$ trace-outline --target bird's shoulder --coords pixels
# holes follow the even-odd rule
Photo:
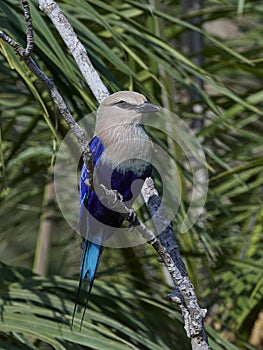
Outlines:
[[[100,139],[99,137],[95,136],[90,142],[89,146],[92,153],[93,164],[95,167],[97,163],[101,157],[103,152],[105,148],[103,143]],[[89,175],[86,167],[84,163],[82,166],[80,177],[80,197],[81,203],[86,197],[86,199],[90,196],[91,192],[91,191],[88,185],[87,186],[87,181],[89,177]]]
[[[91,150],[94,164],[94,167],[100,158],[105,149],[105,147],[103,143],[99,137],[97,136],[95,136],[91,141],[89,145]]]

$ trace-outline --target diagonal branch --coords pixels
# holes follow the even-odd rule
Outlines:
[[[99,75],[93,66],[88,56],[85,48],[76,35],[71,25],[68,20],[64,15],[54,0],[39,0],[39,6],[42,11],[48,16],[54,25],[67,46],[70,52],[74,58],[83,76],[86,80],[90,89],[99,103],[101,103],[103,99],[109,95],[109,91],[103,83]]]
[[[209,350],[208,339],[204,328],[203,319],[205,317],[207,310],[200,308],[194,289],[189,277],[185,266],[180,254],[175,238],[170,221],[166,214],[157,191],[151,178],[147,178],[142,189],[142,194],[146,205],[150,213],[155,228],[159,235],[162,249],[165,249],[165,254],[158,252],[171,275],[175,285],[175,290],[167,297],[172,301],[177,303],[181,310],[184,320],[185,328],[187,335],[191,340],[192,349],[205,350]]]

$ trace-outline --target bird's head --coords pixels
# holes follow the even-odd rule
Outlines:
[[[138,124],[141,122],[143,115],[147,113],[151,113],[160,111],[160,108],[155,105],[148,102],[145,96],[136,92],[124,91],[120,91],[109,96],[103,100],[99,107],[97,111],[96,122],[96,128],[95,133],[97,134],[106,129],[111,128],[115,128],[124,124]]]

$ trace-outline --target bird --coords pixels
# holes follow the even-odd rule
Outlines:
[[[103,100],[99,106],[96,113],[95,135],[89,144],[92,155],[94,169],[93,176],[93,183],[103,185],[107,188],[116,191],[127,206],[131,207],[136,198],[139,194],[144,180],[151,175],[152,167],[150,160],[152,148],[150,139],[143,126],[142,121],[144,115],[161,111],[159,107],[149,102],[145,96],[137,92],[131,91],[120,91],[110,95]],[[123,216],[108,205],[99,196],[94,188],[91,189],[88,183],[89,175],[84,163],[80,175],[80,191],[79,232],[83,239],[81,245],[82,251],[79,284],[77,294],[78,301],[82,284],[86,278],[89,283],[88,294],[80,325],[81,329],[96,274],[104,247],[104,243],[121,225],[124,220]],[[77,302],[74,308],[72,321],[73,323]]]

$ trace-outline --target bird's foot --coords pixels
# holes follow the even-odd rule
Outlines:
[[[113,193],[114,191],[115,196],[114,203],[113,201],[112,208],[114,208],[117,204],[119,202],[123,202],[123,196],[116,190],[112,190]]]
[[[129,222],[129,224],[128,229],[132,231],[133,230],[135,225],[137,221],[137,216],[134,210],[135,209],[130,208],[132,209],[129,209],[129,213],[127,219]]]
[[[100,191],[100,199],[104,199],[105,198],[111,203],[111,207],[114,208],[118,203],[119,202],[123,202],[123,196],[116,190],[108,189],[102,184],[100,184],[100,189],[101,187],[102,191]],[[110,198],[110,201],[109,200]]]

